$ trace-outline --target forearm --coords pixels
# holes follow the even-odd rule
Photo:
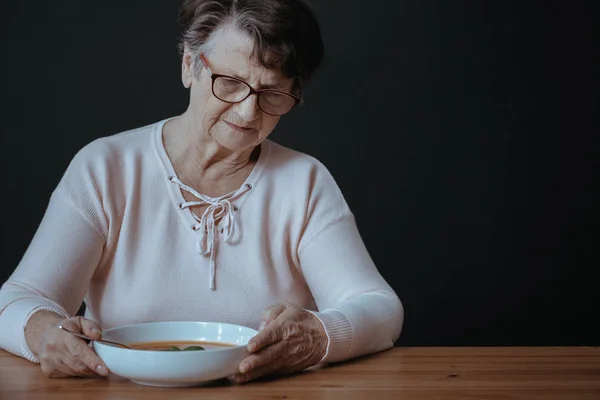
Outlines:
[[[403,307],[397,295],[376,268],[360,236],[352,216],[348,215],[328,225],[311,238],[302,250],[301,257],[302,270],[313,295],[319,311],[317,315],[325,326],[329,340],[328,353],[325,358],[326,362],[340,361],[390,348],[398,338],[402,328],[404,313]]]
[[[402,303],[393,291],[385,290],[378,290],[371,292],[363,293],[352,297],[345,300],[335,307],[323,310],[315,313],[324,325],[328,338],[328,346],[327,353],[322,362],[335,362],[381,351],[391,348],[399,337],[403,325],[404,313]]]
[[[104,238],[63,194],[55,192],[43,219],[20,263],[9,279],[0,290],[0,347],[36,363],[37,359],[29,347],[29,340],[25,336],[24,330],[30,318],[40,311],[49,311],[66,318],[76,313],[81,304],[101,256],[104,243]]]
[[[39,322],[46,319],[45,315],[54,315],[64,318],[69,316],[68,312],[57,303],[36,293],[35,291],[17,286],[9,281],[0,289],[0,327],[0,348],[27,359],[33,362],[38,362],[35,349],[29,346],[36,342],[35,335],[39,330]],[[29,332],[26,335],[26,328]]]

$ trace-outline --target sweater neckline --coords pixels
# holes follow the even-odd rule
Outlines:
[[[173,208],[179,214],[183,221],[188,227],[191,233],[195,234],[194,230],[198,222],[190,208],[180,209],[179,205],[186,202],[181,189],[178,185],[174,185],[171,181],[172,177],[179,179],[164,146],[163,137],[163,129],[165,124],[170,120],[177,117],[171,117],[162,120],[156,123],[152,132],[154,148],[163,168],[163,177],[164,183],[173,203]],[[252,194],[259,183],[260,178],[263,174],[268,160],[271,146],[269,140],[264,140],[261,144],[261,150],[257,160],[250,174],[238,189],[239,191],[249,187],[253,189],[236,199],[235,203],[236,209],[236,213],[242,213],[244,204]],[[211,198],[209,195],[205,197]]]

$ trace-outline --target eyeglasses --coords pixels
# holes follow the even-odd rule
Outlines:
[[[289,93],[273,89],[266,89],[256,90],[247,83],[242,80],[230,76],[213,73],[205,56],[202,53],[199,58],[212,80],[212,92],[215,97],[222,101],[229,103],[238,103],[243,101],[251,95],[256,94],[259,108],[264,112],[271,115],[278,116],[286,114],[300,102],[300,98]]]

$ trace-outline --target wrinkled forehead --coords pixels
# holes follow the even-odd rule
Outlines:
[[[214,31],[207,45],[208,50],[207,55],[208,60],[212,68],[214,73],[233,75],[244,79],[259,80],[262,85],[285,84],[293,80],[285,76],[277,62],[277,56],[272,53],[268,53],[266,59],[268,66],[263,66],[253,52],[255,44],[249,35],[230,26],[227,26]]]

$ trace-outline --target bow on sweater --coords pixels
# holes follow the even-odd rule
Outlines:
[[[211,290],[215,290],[216,252],[216,244],[218,237],[218,233],[221,233],[225,242],[228,243],[234,234],[235,218],[234,212],[237,211],[237,207],[230,202],[241,196],[252,188],[250,184],[245,184],[239,189],[222,196],[215,198],[209,197],[202,194],[185,184],[176,177],[171,177],[170,181],[178,185],[182,189],[196,197],[199,201],[190,201],[179,204],[179,209],[203,205],[208,205],[201,217],[192,212],[192,214],[197,222],[192,228],[199,236],[196,244],[198,253],[204,256],[210,255],[209,272],[209,286]]]

